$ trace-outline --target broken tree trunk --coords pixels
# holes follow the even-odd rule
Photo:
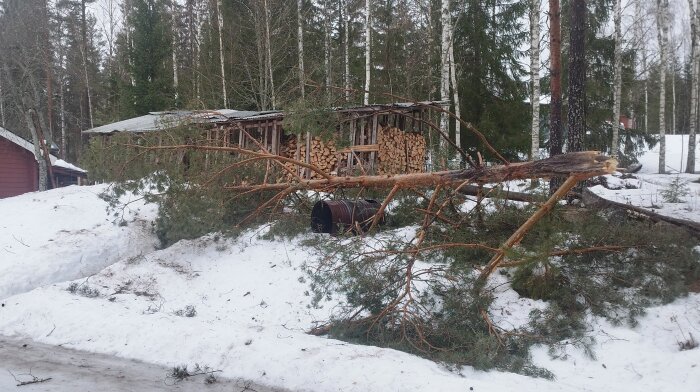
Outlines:
[[[314,190],[336,188],[371,187],[378,188],[390,188],[396,186],[403,188],[422,187],[433,187],[437,185],[444,185],[457,186],[470,183],[478,184],[497,183],[512,180],[575,176],[581,180],[592,177],[611,173],[615,171],[618,162],[595,151],[585,151],[560,155],[537,161],[487,167],[483,166],[469,169],[426,173],[345,177],[328,176],[328,178],[293,182],[251,185],[228,185],[226,189],[238,191],[254,191],[281,190],[293,188]],[[268,159],[278,159],[281,157],[271,156]]]

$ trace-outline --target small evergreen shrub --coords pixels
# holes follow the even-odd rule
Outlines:
[[[687,182],[682,180],[679,176],[676,176],[668,186],[667,188],[663,189],[660,193],[665,203],[683,203],[685,202],[684,198],[690,195],[690,190],[688,186],[687,187]]]

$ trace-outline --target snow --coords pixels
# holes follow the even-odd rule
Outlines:
[[[517,391],[696,391],[700,381],[700,349],[680,351],[677,344],[692,335],[700,339],[700,294],[695,293],[667,305],[650,308],[636,327],[613,326],[598,318],[591,318],[597,359],[588,358],[581,349],[565,344],[563,355],[554,360],[543,346],[533,349],[533,362],[555,373],[554,381],[495,371],[485,372],[466,367],[453,372],[432,361],[391,349],[358,345],[305,333],[326,320],[342,305],[342,298],[327,299],[314,308],[304,267],[316,252],[303,244],[312,234],[289,240],[264,240],[265,227],[247,231],[233,240],[213,234],[194,240],[181,241],[165,249],[154,250],[155,242],[151,229],[156,207],[135,200],[124,213],[127,226],[115,225],[104,201],[97,196],[106,185],[87,187],[71,187],[0,200],[0,328],[0,335],[167,366],[198,363],[222,370],[222,376],[290,390],[319,391]],[[489,311],[492,321],[506,329],[527,324],[529,311],[546,307],[545,302],[520,298],[498,273],[489,283],[497,297]],[[610,176],[609,183],[619,185],[635,181],[643,186],[638,190],[594,189],[609,198],[621,197],[644,206],[646,195],[657,195],[676,175],[656,175],[647,162],[638,180]],[[697,218],[683,209],[694,208],[698,189],[692,184],[694,195],[678,206],[662,205],[663,212]],[[411,236],[415,228],[397,230],[398,235]],[[669,162],[678,161],[672,150],[668,150]],[[188,306],[197,314],[186,318]]]
[[[131,204],[125,209],[123,218],[128,224],[120,226],[114,224],[115,217],[107,212],[107,203],[97,196],[106,189],[106,185],[88,186],[71,186],[43,192],[35,192],[0,200],[0,296],[0,300],[14,294],[25,292],[43,285],[89,276],[120,260],[152,251],[156,243],[150,224],[156,213],[155,206],[138,201]]]
[[[53,159],[56,158],[52,156],[52,166],[56,167],[60,167],[80,172],[85,173],[87,173],[87,171],[76,166],[61,159]]]
[[[621,174],[606,176],[609,187],[618,189],[607,189],[602,186],[596,186],[590,189],[596,194],[609,200],[641,207],[651,210],[656,213],[676,218],[700,222],[700,190],[699,175],[683,173],[686,168],[688,135],[666,135],[666,166],[667,174],[658,174],[659,143],[652,150],[645,152],[638,160],[643,166],[639,173],[634,174],[634,179],[623,179]],[[682,198],[684,203],[669,203],[663,196],[663,191],[670,188],[672,182],[677,179],[687,190],[688,194]],[[700,169],[700,149],[696,149],[696,168]],[[637,189],[625,189],[631,186]]]

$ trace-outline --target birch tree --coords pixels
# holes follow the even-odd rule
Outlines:
[[[539,122],[540,102],[540,82],[539,78],[540,64],[540,0],[531,0],[530,9],[530,32],[531,36],[530,49],[531,97],[532,111],[531,134],[531,160],[537,160],[539,153],[539,131],[540,126]]]
[[[615,37],[614,68],[613,105],[612,128],[612,137],[611,154],[613,158],[617,158],[618,154],[618,147],[619,141],[621,93],[622,67],[622,43],[621,20],[621,0],[615,0],[614,13]]]
[[[443,101],[449,101],[450,99],[449,95],[450,77],[449,54],[451,35],[451,28],[449,6],[449,0],[441,0],[441,22],[442,26],[441,41],[441,56],[440,99]],[[445,113],[441,113],[440,128],[447,133],[449,130],[449,116]],[[446,142],[441,139],[442,147],[446,147]]]
[[[452,95],[455,109],[455,114],[457,118],[461,118],[460,107],[460,102],[456,68],[456,64],[454,58],[454,38],[451,30],[451,36],[449,50],[449,59],[451,80],[452,90]],[[461,147],[461,125],[460,121],[456,121],[455,128],[455,144],[459,147]]]
[[[668,26],[667,22],[668,8],[668,0],[657,0],[657,25],[660,54],[659,87],[659,134],[660,138],[659,163],[659,174],[665,173],[665,133],[666,129],[665,118],[666,74],[667,52],[667,40]]]
[[[299,84],[300,92],[302,99],[305,97],[305,87],[304,54],[304,48],[303,19],[302,15],[303,5],[303,0],[297,0],[297,43],[298,45],[297,50],[298,58],[299,80]]]
[[[223,45],[223,32],[222,34],[223,27],[222,0],[216,0],[216,8],[217,18],[219,51],[220,63],[220,72],[222,87],[222,96],[224,108],[227,109],[228,107],[227,91],[225,69],[225,61]]]
[[[179,99],[179,81],[178,68],[177,51],[179,39],[178,40],[177,21],[177,14],[176,3],[174,0],[171,4],[171,21],[172,25],[171,29],[172,33],[172,57],[173,79],[173,84],[174,98],[177,106]]]
[[[700,34],[698,30],[700,21],[700,0],[696,0],[695,7],[692,0],[688,0],[690,13],[691,33],[691,63],[690,67],[691,71],[691,99],[690,108],[689,131],[688,154],[686,168],[686,172],[691,173],[695,173],[695,161],[696,137],[698,122],[698,73],[700,70]]]
[[[266,63],[267,77],[269,80],[268,84],[269,88],[269,94],[271,105],[273,110],[276,109],[276,97],[273,73],[272,62],[271,46],[270,29],[270,10],[267,0],[263,0],[264,10],[265,34]]]
[[[364,97],[363,101],[364,105],[369,105],[369,97],[370,83],[371,73],[370,71],[371,63],[371,1],[370,0],[365,0],[365,76]]]

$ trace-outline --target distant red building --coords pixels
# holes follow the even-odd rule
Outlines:
[[[624,127],[624,129],[637,129],[636,119],[634,118],[630,118],[624,115],[620,115],[619,121]]]
[[[12,197],[29,192],[37,191],[39,187],[39,175],[38,164],[35,158],[33,144],[26,140],[3,128],[0,128],[0,198]],[[83,183],[87,176],[85,171],[56,157],[51,155],[53,178],[56,186],[79,185]],[[47,184],[51,187],[52,182],[49,178]]]

